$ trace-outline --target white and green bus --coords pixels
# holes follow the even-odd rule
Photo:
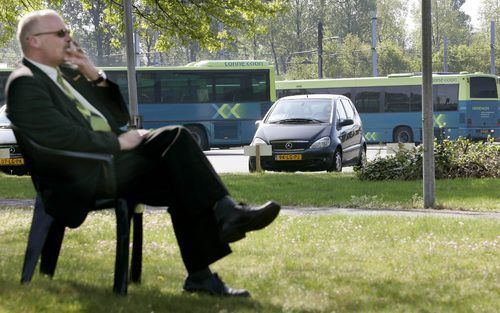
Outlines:
[[[250,144],[256,129],[255,122],[261,120],[272,104],[276,99],[274,69],[267,61],[253,60],[215,60],[194,62],[185,66],[171,67],[140,67],[136,68],[138,96],[138,110],[143,119],[143,127],[148,129],[171,125],[184,125],[190,130],[202,148],[240,146]],[[128,93],[127,72],[125,67],[103,68],[109,78],[118,84],[125,100],[128,101]],[[4,103],[4,88],[5,82],[12,69],[0,69],[0,104]]]
[[[341,94],[350,98],[355,105],[362,119],[366,140],[373,143],[384,142],[422,142],[422,76],[418,74],[394,74],[384,77],[276,81],[276,87],[277,97],[301,94]],[[461,136],[473,139],[484,139],[489,136],[494,137],[496,141],[500,140],[500,80],[498,76],[486,74],[461,72],[453,74],[447,73],[433,75],[434,132],[436,138],[446,138],[455,139]]]
[[[256,129],[255,122],[262,118],[275,100],[275,87],[274,68],[265,61],[214,60],[215,61],[201,61],[178,67],[140,67],[136,68],[137,76],[138,110],[143,119],[143,128],[157,128],[168,125],[184,125],[190,130],[202,148],[240,146],[250,144]],[[128,102],[128,92],[126,68],[104,68],[107,76],[119,85],[124,97]]]

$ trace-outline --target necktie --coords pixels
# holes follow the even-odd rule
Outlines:
[[[64,90],[66,95],[74,102],[77,108],[80,112],[89,122],[93,130],[100,131],[110,131],[111,129],[107,121],[100,116],[92,112],[86,107],[76,98],[67,85],[62,76],[60,71],[58,69],[56,81],[62,86]]]

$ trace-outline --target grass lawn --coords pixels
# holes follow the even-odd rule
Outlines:
[[[221,299],[208,296],[182,293],[181,287],[185,275],[168,214],[163,211],[147,212],[144,219],[145,227],[143,283],[137,286],[130,286],[128,297],[117,297],[112,292],[114,249],[114,215],[110,212],[94,212],[79,229],[67,231],[55,278],[51,280],[36,273],[30,285],[19,284],[21,267],[32,210],[24,209],[0,209],[0,312],[348,312],[497,312],[500,307],[500,221],[496,219],[366,216],[333,215],[329,216],[283,216],[263,231],[252,233],[244,240],[232,245],[234,253],[212,266],[233,287],[244,287],[252,291],[253,299]]]
[[[270,199],[274,199],[284,205],[299,206],[341,207],[382,208],[423,208],[422,181],[360,181],[351,173],[317,173],[313,174],[295,173],[266,173],[264,174],[221,174],[222,179],[227,185],[233,197],[239,200],[255,204],[264,202]],[[457,179],[453,180],[436,180],[436,203],[439,208],[458,210],[491,211],[500,211],[500,179]],[[34,193],[29,176],[20,177],[0,175],[0,198],[34,198]]]

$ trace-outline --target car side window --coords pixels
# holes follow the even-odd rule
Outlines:
[[[346,114],[348,119],[354,119],[354,111],[351,105],[347,100],[342,99],[339,101],[341,101],[343,105],[346,112]]]
[[[337,114],[337,120],[342,120],[347,118],[346,111],[345,113],[344,107],[340,100],[337,100],[336,108]]]

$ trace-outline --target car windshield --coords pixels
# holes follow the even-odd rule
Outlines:
[[[0,106],[0,125],[9,125],[10,123],[6,115],[6,105],[2,105],[4,106]]]
[[[276,105],[267,120],[267,123],[330,123],[332,111],[332,101],[325,99],[313,99],[309,98],[307,99],[284,99],[276,103]]]

